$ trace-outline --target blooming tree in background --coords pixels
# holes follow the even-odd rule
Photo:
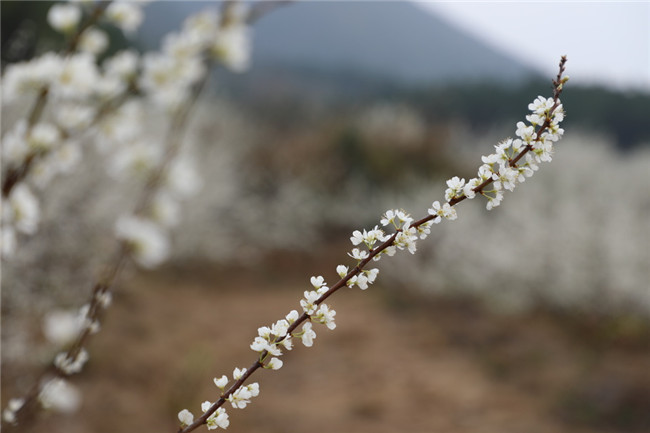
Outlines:
[[[109,37],[96,24],[109,23],[130,36],[143,21],[142,2],[111,1],[73,1],[53,5],[48,12],[48,23],[67,38],[67,48],[61,53],[46,53],[29,61],[7,66],[3,76],[3,105],[32,99],[31,109],[2,135],[2,175],[1,254],[6,264],[19,247],[22,238],[37,234],[43,193],[55,176],[67,174],[82,162],[86,144],[92,142],[96,151],[105,157],[107,173],[116,180],[128,179],[141,186],[135,202],[114,222],[115,252],[93,285],[88,301],[76,312],[53,311],[45,317],[45,336],[63,348],[25,396],[9,400],[2,414],[5,426],[19,425],[40,408],[71,412],[78,408],[81,397],[67,377],[80,372],[90,355],[85,348],[90,338],[100,330],[102,316],[110,306],[113,287],[126,266],[133,264],[152,269],[165,261],[171,252],[170,230],[179,223],[184,200],[198,192],[201,186],[190,151],[184,145],[188,121],[213,67],[221,65],[235,72],[246,71],[250,62],[250,23],[270,4],[250,8],[237,2],[224,2],[220,10],[207,10],[187,18],[180,31],[166,36],[159,51],[142,54],[132,50],[121,51],[99,63],[98,59],[109,46]],[[443,201],[434,201],[423,218],[416,219],[402,209],[387,210],[375,227],[352,232],[351,265],[341,264],[335,268],[340,279],[330,287],[322,276],[313,276],[298,308],[269,326],[261,326],[250,347],[256,353],[254,362],[247,368],[235,368],[231,378],[225,375],[214,379],[219,398],[202,402],[199,416],[184,408],[178,415],[181,432],[189,432],[204,424],[210,429],[229,427],[226,402],[234,409],[244,409],[260,391],[258,383],[247,383],[251,375],[260,368],[278,370],[283,366],[282,355],[297,343],[312,347],[319,323],[331,330],[336,329],[336,312],[324,301],[343,287],[357,287],[365,291],[377,278],[379,270],[368,265],[403,250],[416,253],[418,240],[425,239],[438,222],[457,219],[456,204],[483,196],[488,211],[500,205],[506,191],[511,191],[537,171],[540,164],[552,160],[553,146],[562,136],[563,107],[559,98],[568,77],[564,76],[566,59],[562,57],[551,98],[539,97],[529,105],[530,115],[516,124],[515,137],[496,144],[494,153],[484,156],[474,179],[449,178]],[[155,137],[145,130],[144,116],[153,111],[166,119]]]

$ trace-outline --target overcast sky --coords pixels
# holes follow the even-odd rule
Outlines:
[[[435,2],[431,1],[419,3],[461,28],[474,34],[493,46],[549,74],[553,74],[561,54],[568,54],[567,72],[574,82],[603,84],[617,88],[643,90],[650,93],[650,1],[629,2],[617,1],[608,2],[526,1],[514,2],[474,1]]]

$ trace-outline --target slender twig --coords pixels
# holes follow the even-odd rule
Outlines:
[[[179,428],[178,433],[188,433],[205,424],[210,416],[225,403],[232,394],[238,390],[255,371],[264,366],[261,360],[266,358],[268,351],[263,351],[259,357],[239,379],[225,391],[215,403],[191,424],[184,427]],[[388,239],[375,248],[370,249],[367,257],[359,262],[357,266],[350,271],[316,300],[314,304],[319,305],[336,292],[347,285],[348,281],[361,273],[366,265],[383,251],[394,245],[397,236],[403,229],[398,229]],[[553,81],[554,93],[554,104],[550,109],[546,121],[540,126],[532,143],[524,147],[517,156],[508,161],[511,167],[515,168],[517,163],[523,156],[534,148],[534,143],[542,141],[542,133],[550,126],[552,115],[559,105],[559,97],[562,91],[562,76],[565,70],[566,56],[562,56],[559,66],[559,71],[557,79]],[[278,343],[288,337],[291,338],[291,333],[311,317],[304,311],[296,321],[289,326],[285,337],[280,337],[273,342]],[[436,218],[436,215],[429,215],[411,223],[409,227],[416,228]],[[494,181],[490,178],[472,190],[479,194]],[[447,202],[450,206],[454,206],[468,198],[465,194],[453,198]]]

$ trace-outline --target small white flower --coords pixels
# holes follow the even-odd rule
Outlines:
[[[289,325],[288,321],[283,319],[279,319],[276,323],[272,325],[271,329],[271,333],[277,337],[282,337],[286,336]]]
[[[233,372],[233,378],[234,380],[238,380],[246,373],[247,369],[248,368],[241,368],[243,369],[235,368]]]
[[[308,314],[312,314],[316,310],[317,306],[315,303],[321,296],[317,291],[304,291],[304,299],[300,300],[300,304],[304,312]]]
[[[498,192],[497,190],[494,197],[488,196],[487,195],[488,201],[486,205],[486,209],[489,210],[493,209],[495,207],[499,206],[503,198],[503,191],[499,190]]]
[[[67,352],[62,352],[56,355],[54,361],[54,365],[61,371],[68,375],[80,372],[82,369],[84,364],[88,361],[89,357],[88,352],[82,348],[78,353],[74,360],[69,359]]]
[[[299,317],[299,313],[295,310],[292,310],[291,312],[286,315],[286,319],[289,323],[290,324],[294,323]]]
[[[287,335],[282,341],[278,343],[278,344],[282,345],[285,349],[290,350],[293,348],[292,335]]]
[[[302,342],[306,347],[310,347],[313,345],[313,341],[316,337],[316,333],[312,330],[312,323],[310,322],[305,322],[302,327],[302,337],[301,335]]]
[[[233,408],[243,409],[250,403],[250,399],[259,395],[259,384],[255,382],[246,386],[242,386],[229,396],[228,398]]]
[[[464,195],[469,199],[473,199],[474,198],[476,194],[474,190],[476,188],[481,184],[481,180],[477,178],[473,178],[468,181],[463,190]]]
[[[80,37],[79,48],[82,51],[87,52],[96,56],[105,51],[109,44],[109,38],[105,32],[97,28],[92,27],[84,31]]]
[[[446,181],[448,188],[445,193],[445,197],[448,201],[461,194],[462,194],[463,188],[465,184],[465,179],[461,179],[455,175],[454,177]]]
[[[48,10],[47,20],[52,28],[63,33],[70,33],[75,30],[81,18],[81,11],[77,6],[70,4],[55,4]]]
[[[374,269],[366,270],[362,272],[367,276],[368,282],[369,283],[374,283],[374,282],[376,279],[379,272],[379,269],[375,268]]]
[[[126,50],[118,53],[105,61],[103,65],[106,76],[118,78],[122,80],[127,81],[135,77],[139,63],[139,55],[134,51],[130,50]]]
[[[58,412],[71,413],[75,412],[81,406],[81,394],[75,387],[65,380],[60,378],[55,378],[46,382],[41,386],[41,390],[39,394],[39,399],[42,405],[46,409],[51,409]]]
[[[6,409],[3,412],[3,420],[10,424],[14,424],[16,421],[16,412],[20,410],[24,404],[24,400],[19,398],[10,399]]]
[[[321,276],[317,276],[319,277],[312,276],[310,280],[311,284],[315,287],[314,288],[318,289],[324,285],[325,285],[325,282],[323,277]]]
[[[209,410],[213,403],[209,401],[204,401],[201,405],[201,409],[203,413],[204,413]]]
[[[352,237],[350,239],[352,243],[354,246],[358,245],[364,241],[365,236],[366,235],[358,230],[354,230]]]
[[[169,255],[169,242],[166,235],[159,226],[149,220],[132,216],[122,216],[117,220],[115,231],[117,237],[122,240],[128,243],[132,250],[133,256],[138,263],[147,268],[151,268],[156,266],[163,262]]]
[[[315,314],[312,318],[320,323],[325,324],[328,328],[332,330],[336,328],[336,323],[334,322],[334,318],[336,314],[336,311],[330,310],[329,306],[323,303],[319,307]]]
[[[346,276],[348,272],[349,271],[347,266],[342,265],[338,265],[336,269],[337,274],[342,278]]]
[[[93,55],[81,52],[65,58],[61,65],[59,73],[53,77],[51,92],[56,96],[65,99],[76,101],[82,100],[92,95],[97,90],[97,84],[100,80],[100,75]]]
[[[266,367],[271,369],[274,370],[279,370],[283,365],[283,361],[279,359],[274,357],[267,363]]]
[[[213,55],[227,67],[235,72],[242,72],[249,68],[251,53],[251,32],[247,25],[240,24],[234,24],[221,29],[219,31],[213,47]]]
[[[22,182],[14,187],[9,197],[8,202],[7,214],[14,226],[17,230],[26,234],[34,234],[37,229],[38,223],[40,219],[40,209],[39,202],[26,185]]]
[[[527,125],[523,122],[518,122],[517,125],[516,135],[522,139],[525,143],[529,144],[533,141],[535,133],[533,126]]]
[[[60,130],[55,126],[49,123],[38,123],[32,127],[27,138],[27,143],[32,150],[37,151],[47,151],[57,144],[61,138]]]
[[[219,407],[206,421],[206,423],[208,430],[219,428],[226,429],[229,425],[229,418],[225,408]]]
[[[120,28],[126,33],[133,33],[140,25],[143,20],[143,14],[139,6],[129,2],[123,1],[113,1],[107,8],[104,15],[114,24]]]
[[[194,421],[194,416],[188,409],[184,409],[178,413],[178,418],[182,425],[182,426],[186,426],[191,425]]]
[[[553,106],[554,102],[552,98],[546,98],[542,96],[538,96],[532,103],[528,105],[528,109],[536,114],[543,115],[547,113]]]
[[[267,349],[268,345],[268,341],[264,338],[259,336],[255,338],[253,342],[250,346],[253,351],[260,353]]]
[[[348,255],[353,258],[359,261],[366,259],[369,255],[367,251],[363,251],[358,249],[359,248],[354,248]]]
[[[167,184],[175,195],[180,198],[189,197],[195,194],[200,190],[202,183],[197,170],[193,162],[188,157],[182,156],[175,159],[169,169],[167,180]]]
[[[229,381],[228,377],[226,375],[222,375],[222,377],[218,379],[216,378],[213,379],[214,382],[217,387],[223,390],[228,383]]]

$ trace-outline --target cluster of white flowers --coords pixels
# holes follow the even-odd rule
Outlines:
[[[39,206],[32,188],[44,189],[57,174],[70,172],[82,159],[82,139],[92,137],[100,150],[107,156],[106,168],[113,177],[120,180],[134,178],[146,181],[161,165],[168,150],[158,144],[162,136],[153,141],[144,127],[145,113],[162,111],[171,116],[191,100],[192,90],[208,73],[207,65],[217,62],[237,72],[245,70],[250,61],[250,31],[247,23],[248,9],[236,3],[224,8],[223,14],[214,11],[206,11],[187,18],[181,31],[166,36],[160,52],[148,53],[141,57],[132,50],[121,51],[98,64],[98,57],[108,48],[108,36],[96,26],[85,27],[82,23],[84,16],[96,15],[89,7],[102,8],[91,1],[52,5],[47,20],[54,29],[67,34],[81,32],[76,50],[66,55],[48,53],[29,61],[8,65],[3,76],[2,96],[3,104],[10,104],[26,97],[38,98],[41,112],[47,103],[57,109],[17,123],[3,136],[3,194],[10,204],[2,212],[2,255],[6,258],[13,254],[17,243],[16,232],[30,235],[36,232],[40,216]],[[185,156],[168,164],[167,190],[156,194],[148,211],[153,221],[166,228],[179,222],[178,200],[196,192],[198,184],[196,172]],[[99,16],[129,34],[135,31],[142,21],[142,2],[112,1]],[[160,247],[167,244],[149,230],[147,238]],[[140,261],[145,266],[153,266],[150,256]],[[158,255],[163,258],[167,255],[162,249]],[[134,240],[140,246],[142,240]]]
[[[126,92],[137,69],[137,56],[131,52],[120,53],[105,61],[103,69],[98,66],[96,58],[108,48],[108,38],[103,31],[93,26],[82,28],[81,23],[86,5],[68,3],[52,5],[48,13],[48,21],[54,29],[69,35],[82,30],[76,50],[64,56],[49,52],[29,61],[8,65],[3,75],[2,98],[3,105],[11,104],[22,99],[32,97],[37,98],[36,109],[29,117],[29,121],[24,119],[17,122],[2,136],[3,186],[3,205],[6,200],[10,206],[3,206],[2,217],[2,258],[12,257],[16,247],[16,232],[30,235],[36,232],[40,216],[40,208],[32,188],[44,189],[57,174],[70,172],[80,161],[82,156],[81,133],[93,134],[89,130],[104,105],[120,97]],[[140,14],[141,5],[124,2],[112,2],[108,9],[124,7],[131,11],[123,14],[126,18]],[[43,114],[47,102],[57,109]]]
[[[236,2],[224,2],[222,12],[206,11],[187,18],[180,32],[166,36],[159,52],[141,55],[132,50],[121,51],[99,63],[109,45],[108,34],[95,25],[99,20],[114,25],[128,35],[136,31],[143,20],[142,7],[145,2],[122,1],[100,2],[73,0],[51,6],[47,19],[52,28],[64,34],[70,45],[62,54],[47,53],[30,61],[8,65],[3,74],[2,104],[9,105],[32,97],[35,101],[31,112],[7,130],[2,139],[2,196],[0,249],[3,258],[11,257],[16,250],[17,234],[32,235],[37,231],[40,215],[39,200],[34,190],[49,186],[54,176],[71,170],[82,160],[82,143],[94,140],[97,150],[105,156],[107,173],[117,181],[132,181],[144,188],[134,212],[122,215],[116,222],[115,234],[136,262],[145,267],[154,267],[166,259],[170,253],[169,230],[180,221],[181,201],[198,192],[201,183],[191,157],[180,150],[186,125],[185,114],[196,100],[200,86],[208,76],[210,66],[220,64],[236,72],[243,72],[250,64],[250,34],[247,7]],[[74,345],[83,343],[86,336],[100,331],[99,314],[110,302],[110,291],[102,287],[79,313],[55,312],[45,317],[44,332],[48,340],[61,346],[75,341],[70,351],[57,353],[53,362],[59,377],[42,384],[39,398],[43,406],[65,411],[78,407],[78,393],[62,378],[81,371],[89,356],[85,349]],[[249,386],[229,395],[233,407],[243,407],[259,392],[257,386]],[[161,115],[170,127],[153,138],[145,120],[152,118],[159,122]],[[217,411],[207,423],[212,426],[228,426],[227,414]],[[22,405],[15,400],[7,409],[5,418],[13,422]],[[279,369],[283,362],[276,358],[268,360],[268,368]],[[67,405],[56,395],[69,397]]]
[[[174,110],[190,97],[191,90],[206,72],[206,61],[216,61],[237,72],[242,72],[248,67],[250,60],[250,31],[246,22],[248,11],[240,4],[233,4],[220,14],[216,11],[207,10],[188,18],[180,32],[166,35],[161,52],[146,54],[143,59],[143,72],[139,84],[148,97],[157,104],[170,110]]]
[[[9,400],[6,408],[3,411],[2,417],[5,422],[12,424],[16,423],[16,412],[22,408],[24,404],[24,399],[18,398],[13,398]]]
[[[224,375],[219,378],[213,378],[214,384],[221,390],[224,401],[229,401],[234,409],[243,409],[250,403],[250,399],[259,395],[259,384],[255,382],[245,386],[241,386],[233,391],[225,399],[223,393],[229,382],[228,376]],[[220,428],[225,429],[228,427],[230,422],[226,409],[222,407],[217,407],[204,422],[209,430]],[[186,409],[184,409],[178,413],[178,418],[183,426],[188,426],[195,422],[193,413]],[[235,382],[240,381],[247,371],[247,368],[235,368],[232,377]],[[204,414],[209,411],[213,407],[215,403],[208,401],[204,401],[201,405],[201,409]]]
[[[473,199],[477,192],[489,199],[485,207],[489,210],[501,204],[504,190],[513,191],[517,183],[523,183],[527,177],[531,177],[538,168],[538,164],[542,162],[550,162],[553,154],[553,143],[558,141],[562,137],[564,130],[558,126],[564,120],[564,111],[559,99],[539,97],[527,107],[533,113],[526,116],[527,124],[521,121],[516,124],[516,139],[508,138],[495,146],[495,153],[482,157],[483,165],[479,166],[478,177],[467,180],[454,177],[447,181],[448,188],[444,196],[448,202],[462,198]],[[494,187],[490,190],[483,189],[490,183]],[[524,161],[519,163],[522,153]],[[565,77],[563,82],[567,81],[569,77]]]
[[[539,96],[529,107],[533,114],[527,116],[528,126],[521,122],[517,124],[516,140],[509,139],[496,146],[496,153],[483,157],[484,164],[480,167],[478,177],[467,182],[459,177],[448,179],[445,194],[446,202],[434,201],[428,211],[428,216],[416,222],[406,211],[399,209],[390,209],[381,217],[380,224],[384,227],[392,227],[395,233],[389,234],[377,225],[371,230],[354,230],[350,239],[353,249],[347,254],[358,262],[351,272],[348,266],[338,265],[335,270],[340,279],[333,287],[328,287],[323,276],[313,276],[310,280],[313,290],[304,291],[304,296],[300,301],[303,315],[294,310],[271,326],[259,327],[257,336],[249,347],[260,355],[256,366],[276,370],[282,367],[283,363],[278,357],[283,354],[282,349],[292,350],[292,338],[300,337],[304,346],[311,347],[316,334],[312,327],[313,322],[322,323],[332,330],[336,328],[334,318],[337,313],[322,301],[343,286],[351,287],[355,285],[364,290],[376,280],[378,269],[364,269],[369,262],[380,260],[383,255],[393,256],[399,250],[407,250],[413,255],[416,251],[416,241],[427,237],[433,224],[439,224],[443,219],[456,220],[457,214],[454,205],[463,200],[473,198],[479,193],[488,197],[488,210],[500,202],[503,189],[513,190],[516,182],[521,182],[537,169],[537,163],[550,160],[552,152],[552,144],[562,136],[563,130],[558,126],[565,116],[558,98],[561,86],[569,78],[565,78],[556,85],[556,98],[548,99]],[[203,412],[212,411],[206,421],[208,428],[226,427],[229,423],[221,404],[228,399],[234,407],[243,408],[249,403],[250,396],[258,395],[259,387],[257,383],[245,386],[242,379],[234,384],[220,403],[205,402],[202,406]],[[184,408],[178,415],[183,427],[187,427],[194,423],[194,415]],[[228,383],[227,376],[214,379],[215,384],[223,391]],[[487,195],[483,188],[494,183],[494,196]],[[236,369],[233,377],[237,380],[244,378],[244,371]],[[525,156],[524,164],[517,165],[518,161]],[[301,325],[301,332],[294,332]]]
[[[356,286],[365,291],[374,282],[379,272],[377,268],[369,269],[362,269],[369,259],[378,260],[383,253],[392,256],[399,249],[408,249],[411,253],[415,253],[415,241],[419,238],[424,239],[429,233],[431,222],[425,221],[413,226],[413,220],[404,210],[388,210],[381,220],[383,226],[393,226],[396,230],[395,235],[389,235],[377,226],[370,230],[355,230],[349,239],[354,247],[349,255],[357,260],[357,265],[351,273],[348,266],[340,264],[336,268],[336,272],[340,279],[336,286],[328,287],[323,276],[312,276],[310,280],[313,290],[304,290],[304,296],[299,302],[303,312],[302,316],[295,309],[272,325],[258,328],[258,334],[249,347],[259,354],[258,365],[266,369],[277,370],[283,366],[283,362],[279,357],[283,355],[282,349],[293,350],[293,338],[299,338],[304,346],[311,347],[317,335],[313,328],[313,322],[322,324],[331,330],[336,328],[335,317],[337,312],[323,302],[326,297],[342,286],[352,287]],[[244,386],[242,382],[234,389],[229,390],[230,394],[223,401],[229,401],[234,408],[245,408],[251,398],[259,393],[259,385],[255,383]],[[229,423],[226,411],[219,405],[214,409],[215,404],[207,401],[202,404],[203,413],[209,410],[214,410],[205,421],[209,429],[226,428]],[[182,426],[186,427],[194,423],[194,415],[186,408],[177,413]],[[213,379],[216,386],[223,391],[229,382],[226,375]],[[232,376],[237,381],[242,378],[247,369],[236,369]],[[452,216],[447,219],[455,219],[455,211]],[[299,332],[295,330],[302,324]],[[364,246],[363,250],[357,246]]]

